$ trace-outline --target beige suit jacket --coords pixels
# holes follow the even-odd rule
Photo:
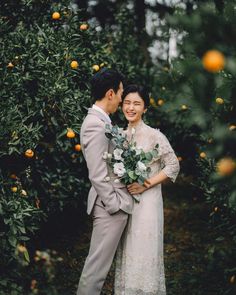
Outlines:
[[[112,144],[105,134],[105,125],[110,123],[104,115],[95,109],[90,108],[86,117],[81,127],[80,140],[83,154],[87,164],[89,176],[92,186],[89,192],[87,206],[87,213],[90,214],[94,206],[97,196],[100,196],[101,201],[106,210],[109,214],[113,214],[120,210],[120,209],[129,214],[132,214],[133,204],[133,198],[128,192],[125,185],[121,183],[116,183],[112,180],[107,182],[105,179],[109,174],[109,170],[106,163],[103,158],[104,152],[112,151]]]

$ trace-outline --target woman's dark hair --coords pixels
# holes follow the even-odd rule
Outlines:
[[[120,84],[124,79],[123,75],[116,70],[114,69],[110,69],[104,68],[98,72],[92,77],[91,82],[91,94],[93,98],[93,103],[97,100],[101,100],[105,95],[105,94],[109,89],[113,89],[116,94],[117,92]]]
[[[125,88],[123,93],[122,96],[122,104],[126,96],[130,93],[138,93],[140,97],[141,97],[144,102],[144,105],[146,109],[150,104],[150,99],[148,89],[144,87],[139,85],[134,84],[130,84]]]

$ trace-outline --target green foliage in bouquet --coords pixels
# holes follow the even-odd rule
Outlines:
[[[119,177],[114,181],[119,180],[126,185],[135,182],[137,182],[143,185],[145,181],[149,176],[151,169],[148,165],[150,162],[158,157],[158,143],[153,150],[146,152],[139,148],[134,140],[135,128],[132,129],[132,135],[130,141],[128,139],[126,134],[117,126],[111,126],[107,124],[106,127],[106,135],[114,144],[114,150],[112,154],[107,153],[102,156],[109,164],[112,169],[114,174]]]

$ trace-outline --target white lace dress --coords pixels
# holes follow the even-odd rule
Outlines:
[[[133,212],[128,221],[127,226],[119,245],[117,252],[115,278],[115,295],[166,295],[165,279],[163,255],[163,225],[164,221],[163,210],[163,202],[162,198],[161,185],[159,184],[145,191],[141,196],[140,203],[135,203]],[[158,158],[150,164],[151,170],[150,177],[162,170],[174,183],[179,171],[179,162],[169,142],[163,133],[146,125],[142,120],[136,127],[134,139],[139,147],[146,151],[153,149],[158,142],[159,146],[159,153]],[[129,139],[131,135],[131,129],[129,126],[127,132]]]

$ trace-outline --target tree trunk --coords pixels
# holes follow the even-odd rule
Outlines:
[[[150,61],[150,55],[148,51],[148,35],[146,31],[146,8],[145,1],[143,0],[135,0],[134,3],[134,9],[136,25],[138,42],[141,50],[144,54],[146,63],[149,63]]]

